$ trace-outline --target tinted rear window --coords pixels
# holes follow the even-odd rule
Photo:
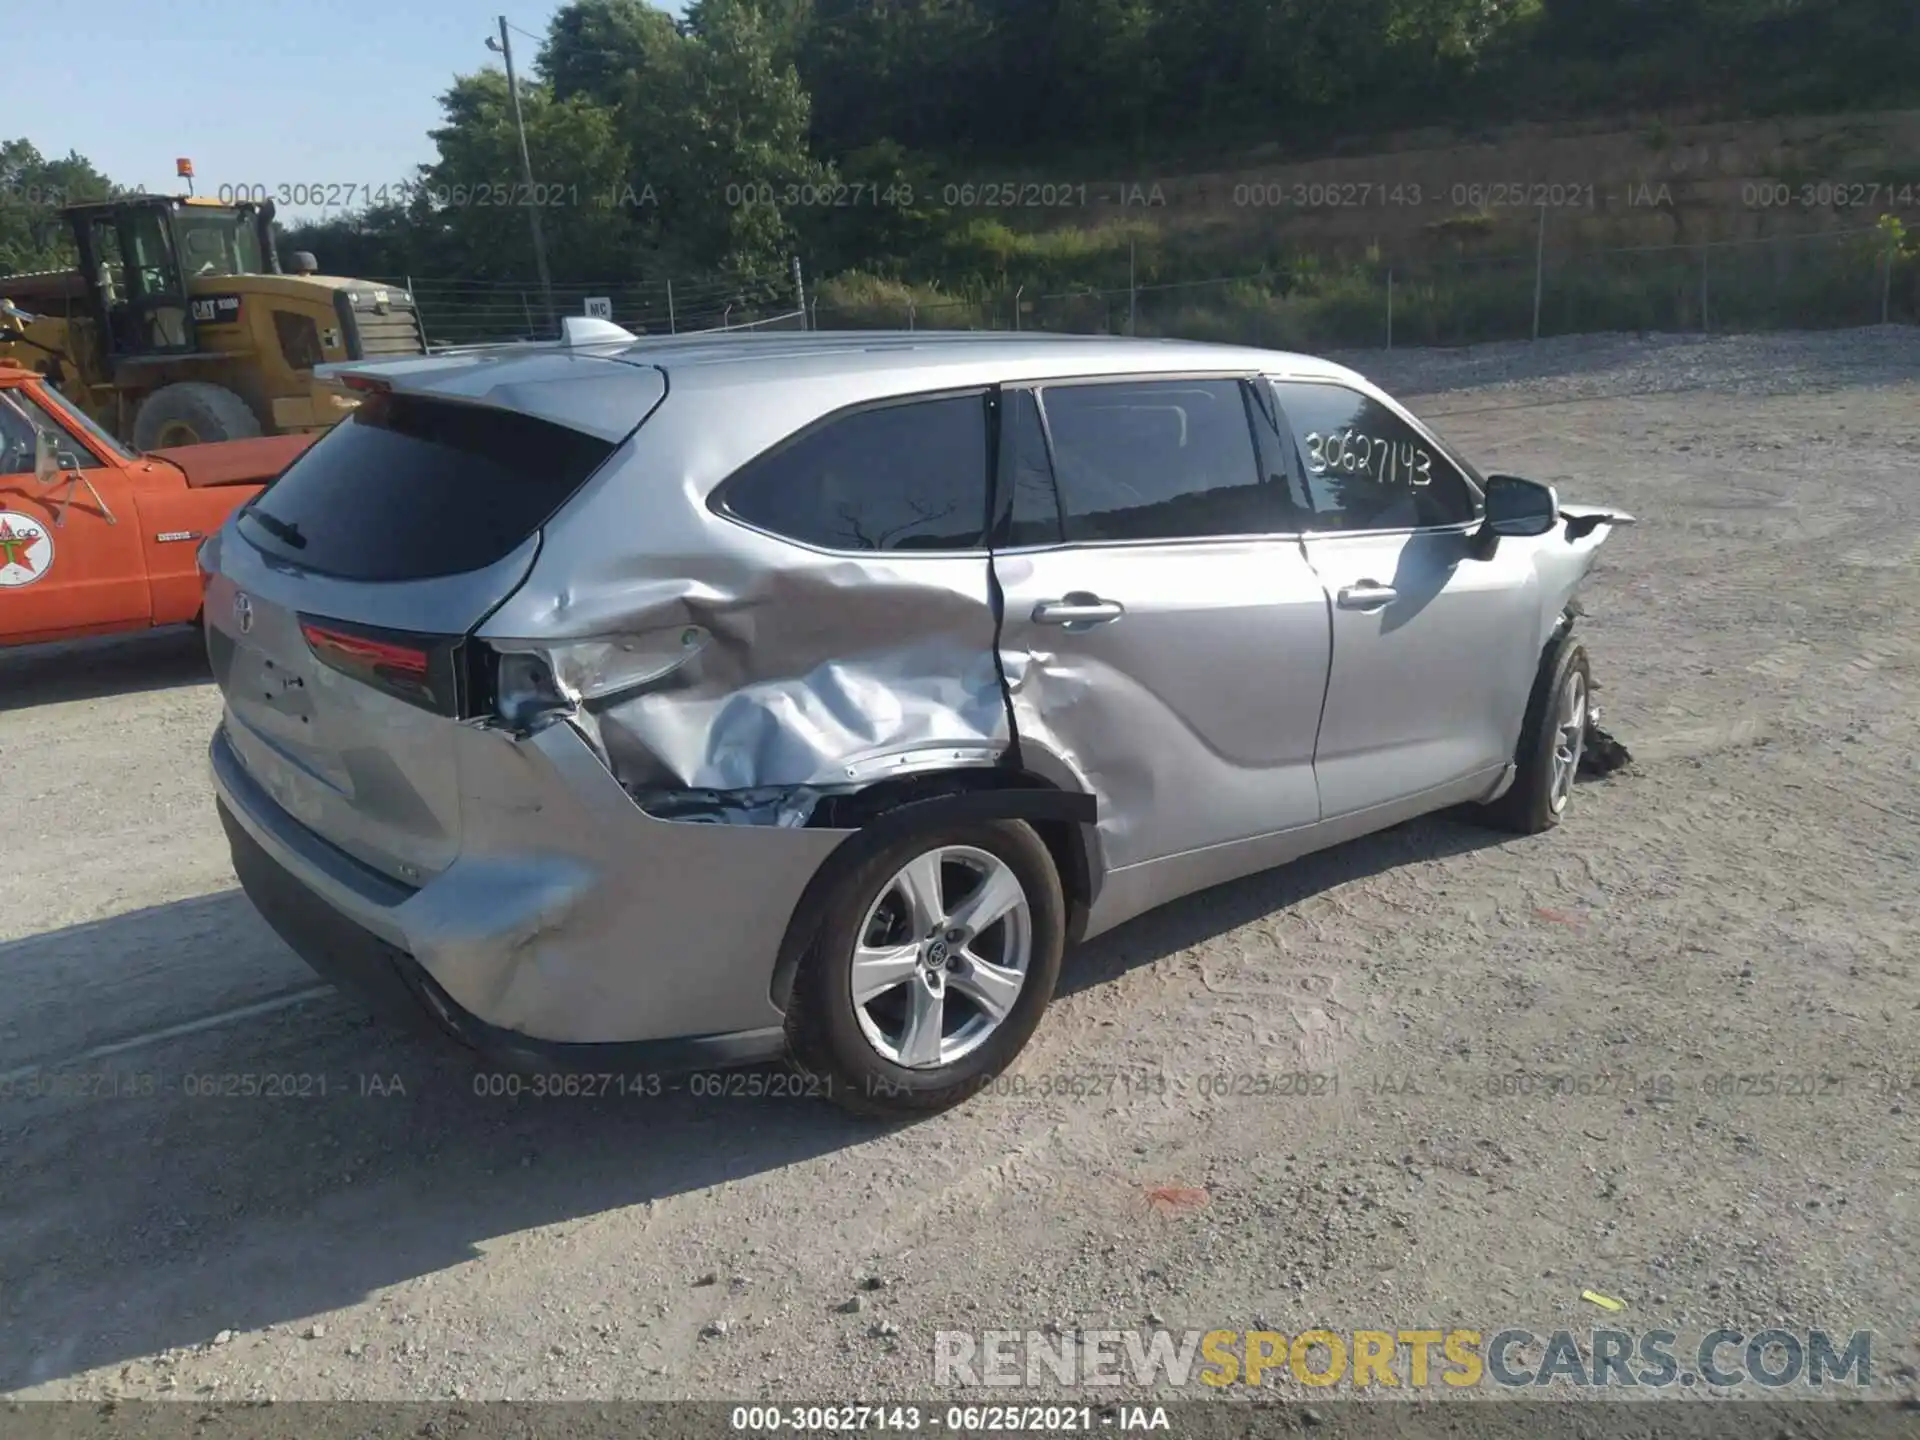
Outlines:
[[[723,509],[750,524],[802,543],[837,550],[967,550],[983,545],[989,473],[985,395],[977,393],[886,405],[838,416],[753,462],[727,482],[718,495]]]
[[[463,573],[490,565],[510,553],[560,508],[613,451],[614,444],[544,420],[492,408],[396,394],[375,394],[307,451],[242,514],[240,528],[255,547],[322,574],[358,581],[401,581]]]

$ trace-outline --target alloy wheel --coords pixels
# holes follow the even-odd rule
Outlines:
[[[1570,800],[1584,749],[1588,713],[1586,680],[1578,669],[1570,669],[1561,688],[1556,707],[1549,795],[1551,809],[1555,815],[1563,812]]]
[[[880,1057],[903,1068],[927,1070],[953,1064],[980,1048],[1012,1012],[1025,985],[1033,946],[1032,906],[1017,875],[1005,861],[988,851],[967,845],[931,849],[910,860],[883,886],[860,925],[851,967],[851,997],[862,1034]]]

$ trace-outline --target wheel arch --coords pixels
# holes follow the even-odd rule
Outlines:
[[[857,831],[828,857],[806,886],[792,913],[777,955],[769,993],[773,1004],[784,1012],[789,1007],[795,975],[817,937],[829,900],[840,881],[872,851],[917,828],[984,821],[1021,820],[1032,826],[1052,856],[1067,904],[1067,936],[1070,944],[1084,932],[1094,887],[1094,860],[1090,840],[1098,811],[1094,795],[1064,788],[1028,769],[978,766],[884,780],[821,805],[813,820],[817,824]]]

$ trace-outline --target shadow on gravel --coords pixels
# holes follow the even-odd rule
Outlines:
[[[659,1094],[646,1077],[596,1077],[591,1095],[533,1097],[529,1080],[477,1069],[467,1057],[374,1023],[357,1001],[333,994],[53,1072],[62,1094],[0,1096],[0,1148],[8,1173],[0,1220],[0,1391],[40,1384],[114,1362],[328,1312],[422,1277],[477,1263],[524,1232],[645,1206],[633,1236],[641,1245],[653,1207],[835,1152],[851,1152],[889,1132],[807,1096],[778,1093],[798,1083],[773,1068],[667,1082]],[[1094,941],[1070,959],[1063,990],[1093,986],[1320,892],[1390,868],[1497,844],[1507,837],[1448,816],[1426,818],[1172,904]],[[286,951],[236,894],[153,909],[89,926],[86,948],[109,968],[142,967],[175,930],[215,934],[228,971],[285,974]],[[9,968],[45,969],[75,948],[65,931],[8,946]],[[648,1260],[637,1255],[607,1286],[646,1283]],[[22,1021],[0,998],[0,1031]],[[203,1004],[172,1023],[219,1009]],[[782,1242],[777,1232],[740,1243]],[[395,1307],[426,1302],[403,1294]]]
[[[1515,837],[1445,812],[1416,820],[1187,897],[1138,918],[1068,954],[1058,993],[1069,994],[1117,979],[1129,971],[1204,942],[1340,886],[1407,865],[1465,853],[1513,841]]]
[[[197,628],[182,626],[132,635],[26,647],[13,651],[0,651],[0,713],[34,706],[212,683],[204,642]]]

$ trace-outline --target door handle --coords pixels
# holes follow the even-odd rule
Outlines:
[[[1077,593],[1060,599],[1038,602],[1033,609],[1032,620],[1038,624],[1073,626],[1089,626],[1113,622],[1124,614],[1124,607],[1118,602],[1105,600],[1093,595]]]
[[[1337,601],[1340,608],[1365,611],[1383,608],[1397,599],[1397,591],[1392,587],[1379,584],[1370,580],[1364,580],[1344,588],[1338,592]]]

